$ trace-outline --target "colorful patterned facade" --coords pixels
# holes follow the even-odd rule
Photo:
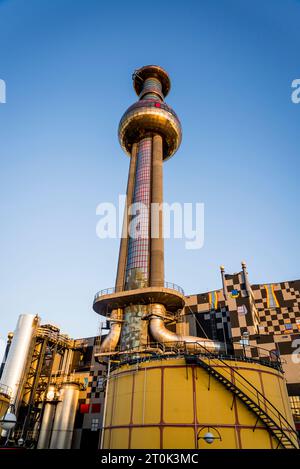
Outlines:
[[[105,371],[104,367],[97,362],[94,357],[95,352],[99,346],[99,337],[88,337],[90,338],[80,339],[76,343],[83,342],[85,352],[82,354],[75,354],[73,363],[75,376],[78,375],[85,384],[84,388],[80,392],[77,411],[75,420],[73,436],[72,448],[85,448],[94,449],[98,448],[103,415],[104,395],[104,387]]]
[[[181,331],[222,341],[226,340],[228,356],[234,348],[235,355],[245,356],[246,361],[259,359],[267,361],[280,358],[283,368],[289,394],[291,406],[297,429],[300,429],[300,289],[300,280],[269,284],[249,284],[246,272],[244,268],[241,272],[222,275],[223,283],[222,288],[209,292],[186,296],[185,321],[181,326]],[[83,340],[86,346],[86,355],[77,358],[74,363],[76,373],[85,379],[87,384],[85,390],[81,391],[75,424],[72,448],[98,448],[101,430],[104,401],[104,391],[107,368],[95,361],[94,355],[99,347],[99,337],[91,337]],[[171,324],[170,329],[174,329]]]
[[[284,372],[294,417],[299,431],[300,427],[300,288],[300,280],[269,284],[258,284],[250,285],[245,268],[240,272],[232,274],[222,274],[223,285],[220,290],[187,296],[186,301],[185,313],[191,334],[205,335],[216,340],[226,341],[228,355],[234,350],[235,356],[239,355],[254,360],[258,358],[262,360],[269,361],[280,359]]]

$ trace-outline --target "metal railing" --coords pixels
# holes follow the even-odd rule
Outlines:
[[[241,358],[246,359],[257,360],[263,363],[267,363],[272,365],[282,371],[282,360],[279,354],[278,354],[273,350],[269,350],[259,346],[247,344],[242,344],[238,342],[233,342],[232,344],[234,356],[238,359]]]
[[[96,355],[118,356],[121,358],[120,363],[126,362],[130,361],[128,357],[138,354],[143,354],[150,355],[171,356],[183,356],[186,352],[186,342],[182,341],[173,342],[152,342],[131,348],[126,350],[119,345],[113,350],[105,353],[101,353],[101,344],[94,346],[94,353]],[[260,347],[250,345],[245,347],[247,350],[245,351],[243,346],[241,346],[241,350],[231,349],[233,350],[223,353],[213,355],[221,359],[234,361],[236,360],[251,363],[258,363],[280,371],[282,371],[282,362],[279,356],[268,350]],[[208,351],[205,353],[205,348],[202,344],[201,349],[198,342],[188,344],[190,353],[195,355],[212,357],[212,353]],[[256,356],[252,356],[248,353],[252,350]]]
[[[64,384],[75,384],[82,385],[83,381],[82,377],[79,376],[79,377],[72,373],[73,374],[69,374],[61,373],[57,372],[56,374],[51,377],[50,382],[51,385],[56,385],[60,386]]]
[[[171,351],[177,354],[179,349],[175,346],[170,345],[172,344],[167,345],[159,342],[149,342],[148,344],[132,347],[126,350],[119,345],[110,352],[107,352],[107,355],[111,354],[118,355],[126,355],[140,353],[165,353],[166,351],[170,352]],[[101,345],[95,345],[94,348],[94,355],[101,353]]]
[[[73,341],[74,340],[56,331],[53,331],[47,328],[43,327],[39,327],[36,332],[37,337],[44,338],[49,340],[55,343],[60,343],[69,346],[72,344]]]
[[[164,282],[164,288],[172,289],[173,290],[177,291],[183,295],[184,295],[184,291],[179,285],[172,283],[168,282]]]
[[[112,287],[104,289],[103,289],[97,292],[94,297],[94,302],[98,300],[101,297],[106,295],[127,291],[120,288]],[[177,291],[178,292],[182,295],[184,295],[184,291],[179,285],[169,282],[164,282],[164,284],[162,285],[157,285],[158,289],[160,287]],[[146,287],[142,287],[145,288],[156,287],[156,285],[147,285]]]

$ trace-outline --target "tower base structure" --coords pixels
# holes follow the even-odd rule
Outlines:
[[[280,370],[270,365],[235,359],[224,359],[211,355],[205,356],[188,353],[181,356],[132,362],[120,366],[111,372],[104,428],[103,449],[254,449],[297,448],[298,445],[283,374]]]

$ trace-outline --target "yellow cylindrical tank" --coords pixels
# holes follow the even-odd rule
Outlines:
[[[279,440],[271,434],[270,430],[251,408],[222,383],[198,364],[187,364],[184,358],[170,358],[149,361],[131,365],[125,364],[111,372],[108,391],[106,415],[104,421],[104,439],[103,448],[110,449],[149,449],[196,449],[212,448],[233,449],[261,448],[270,449],[280,447]],[[235,360],[218,361],[214,360],[213,368],[238,386],[245,396],[249,391],[246,380],[258,390],[259,406],[268,413],[269,409],[278,410],[284,418],[280,425],[285,428],[286,421],[294,428],[285,382],[281,372],[269,366],[258,363]],[[209,431],[216,437],[211,445],[206,442],[204,437]],[[298,441],[292,433],[296,446]],[[209,364],[209,358],[202,359]],[[267,398],[267,403],[261,395]]]

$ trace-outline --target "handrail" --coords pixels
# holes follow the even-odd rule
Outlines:
[[[164,353],[168,352],[172,352],[177,354],[183,354],[185,347],[185,342],[181,341],[174,344],[174,341],[170,342],[150,342],[146,345],[131,347],[128,351],[123,350],[119,344],[114,350],[112,350],[106,354],[109,355],[119,356],[118,355],[126,357],[126,351],[129,356],[135,353],[134,352],[148,353],[151,349],[153,351],[156,349],[163,351]],[[244,357],[243,358],[234,356],[229,354],[227,355],[222,354],[222,357],[231,360],[237,359],[242,360],[246,362],[253,363],[260,363],[270,367],[277,370],[280,369],[277,365],[276,367],[273,361],[264,361],[260,358]],[[105,357],[106,353],[100,353],[101,344],[95,346],[94,354],[98,356],[100,355]],[[199,355],[199,348],[197,352]],[[252,345],[248,347],[253,347]],[[192,343],[189,344],[192,345]],[[196,347],[195,350],[196,353]]]
[[[48,329],[41,327],[39,327],[36,332],[36,336],[40,338],[47,338],[54,341],[55,342],[59,342],[63,343],[68,344],[72,343],[74,340],[56,331],[52,331]]]
[[[281,426],[281,418],[283,421],[291,433],[292,432],[296,437],[298,442],[298,437],[297,433],[287,420],[275,406],[270,402],[268,398],[267,398],[240,373],[233,367],[232,367],[226,362],[219,357],[217,357],[210,353],[202,344],[197,342],[197,346],[202,348],[206,351],[206,355],[208,355],[209,360],[219,360],[225,367],[229,369],[242,378],[251,388],[255,390],[255,393],[251,389],[249,390],[254,396],[256,391],[256,397],[258,401],[258,405],[260,408],[259,397],[260,396],[264,403],[268,403],[275,412],[270,409],[270,412],[278,418],[279,416],[279,421],[281,430],[285,433]],[[231,379],[231,374],[226,370],[230,376]]]
[[[234,342],[231,344],[236,351],[235,347],[238,346],[244,353],[244,355],[247,359],[247,357],[246,353],[247,349],[254,349],[258,350],[258,353],[262,352],[261,351],[265,353],[265,355],[258,355],[258,359],[262,358],[266,358],[270,360],[272,363],[276,363],[282,372],[282,359],[275,352],[256,345],[242,345],[242,344],[238,342]]]
[[[131,353],[135,350],[142,351],[156,348],[165,351],[176,351],[177,353],[181,350],[185,350],[185,343],[183,340],[174,344],[174,341],[168,342],[169,341],[160,342],[156,341],[154,342],[150,342],[146,345],[133,347],[127,351]],[[258,363],[262,363],[275,369],[281,369],[280,366],[281,364],[279,360],[277,362],[273,361],[264,361],[261,359],[265,357],[260,356],[256,358],[244,356],[243,359],[245,361]],[[228,354],[226,355],[222,354],[222,356],[231,359],[242,359],[241,357],[237,357],[233,355]],[[115,355],[123,351],[119,344],[113,351]],[[100,351],[101,343],[100,343],[95,346],[95,351],[96,355]],[[258,347],[250,345],[246,347],[253,348],[258,348]],[[259,348],[264,351],[268,353],[268,349]],[[195,347],[195,353],[199,352],[199,348],[197,351]],[[266,360],[268,357],[266,355]],[[193,343],[196,344],[196,342]],[[192,343],[189,344],[192,345]]]
[[[126,291],[118,287],[108,287],[110,288],[103,289],[97,292],[94,297],[94,302],[102,296],[116,293]],[[163,285],[157,285],[157,287],[160,287],[169,289],[177,291],[181,294],[184,295],[184,290],[179,285],[169,282],[164,282]],[[148,285],[144,287],[142,288],[149,288],[153,286],[154,285]]]

